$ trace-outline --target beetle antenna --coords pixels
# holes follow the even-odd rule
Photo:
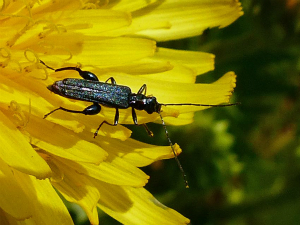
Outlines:
[[[186,175],[180,162],[177,156],[177,153],[174,147],[170,138],[167,130],[166,125],[162,116],[159,110],[158,113],[161,119],[163,127],[164,127],[165,133],[170,146],[174,155],[174,157],[182,174],[185,184],[185,187],[188,188],[189,188],[188,182],[186,176]]]
[[[40,59],[40,63],[44,65],[45,67],[46,65],[46,68],[50,69],[55,71],[56,70],[51,67],[47,65],[41,60]]]
[[[168,106],[182,106],[187,105],[194,106],[198,106],[213,107],[223,107],[232,106],[239,105],[242,103],[238,102],[236,103],[232,103],[219,105],[205,104],[185,103],[176,103],[178,104],[174,103],[166,104],[162,103],[159,105]]]

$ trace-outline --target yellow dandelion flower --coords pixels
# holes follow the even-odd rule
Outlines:
[[[56,112],[43,120],[44,115],[58,107],[81,111],[91,103],[71,100],[52,93],[45,87],[65,78],[78,78],[76,71],[68,71],[54,72],[45,67],[39,60],[54,68],[76,66],[95,73],[102,82],[113,76],[117,83],[130,87],[136,93],[143,84],[147,84],[147,94],[153,95],[162,103],[181,103],[190,102],[206,104],[217,104],[228,102],[235,85],[235,73],[229,72],[212,84],[194,84],[196,76],[213,69],[214,56],[206,53],[182,51],[156,47],[156,42],[182,38],[198,35],[207,27],[225,27],[242,15],[240,3],[234,0],[209,1],[205,0],[165,0],[137,0],[107,1],[67,0],[53,1],[47,0],[1,1],[0,23],[1,34],[0,43],[0,137],[1,141],[0,154],[0,218],[1,224],[74,224],[57,191],[67,200],[79,204],[85,211],[91,224],[98,224],[97,207],[124,224],[188,224],[189,220],[175,211],[163,205],[143,188],[149,177],[138,168],[151,164],[155,161],[174,157],[170,146],[154,146],[130,139],[131,131],[121,125],[116,126],[102,125],[97,138],[93,139],[93,132],[102,121],[113,121],[116,109],[103,107],[100,114],[92,116],[62,112]],[[163,106],[163,116],[168,124],[180,125],[192,123],[194,111],[208,108],[185,106],[179,107]],[[159,121],[160,117],[155,113],[150,115],[143,111],[137,111],[138,124]],[[131,109],[120,110],[119,124],[132,124]],[[178,154],[182,151],[175,145]]]

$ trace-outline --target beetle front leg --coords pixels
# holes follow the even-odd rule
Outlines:
[[[80,113],[86,115],[93,115],[98,114],[101,110],[101,106],[99,104],[95,103],[94,104],[87,107],[84,110],[80,111],[67,109],[63,107],[59,107],[59,108],[53,110],[47,114],[44,115],[44,119],[56,111],[61,110],[72,113]]]
[[[112,77],[108,78],[105,82],[106,83],[110,80],[112,84],[116,85],[116,80]]]
[[[132,116],[134,124],[139,126],[143,126],[145,129],[148,135],[152,137],[154,136],[152,131],[148,128],[146,124],[138,124],[136,113],[134,108],[132,108]]]
[[[137,94],[142,94],[143,91],[145,96],[146,94],[147,87],[146,84],[143,84],[143,85],[139,90]]]

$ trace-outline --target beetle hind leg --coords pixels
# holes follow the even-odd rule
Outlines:
[[[59,110],[61,110],[72,113],[80,113],[86,115],[93,115],[98,114],[101,110],[101,106],[98,104],[94,103],[94,104],[87,107],[84,110],[80,111],[67,109],[63,107],[60,107],[53,110],[46,114],[45,114],[43,118],[45,119],[46,118],[51,114]]]

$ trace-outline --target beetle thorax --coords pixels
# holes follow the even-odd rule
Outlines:
[[[159,112],[161,108],[161,106],[157,101],[155,97],[151,96],[146,96],[142,94],[134,94],[134,93],[130,95],[129,104],[129,105],[135,109],[140,110],[145,110],[148,114],[152,114],[154,112]]]

